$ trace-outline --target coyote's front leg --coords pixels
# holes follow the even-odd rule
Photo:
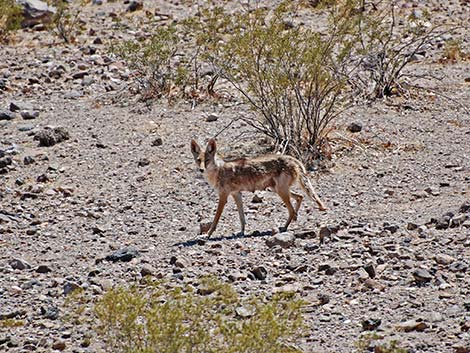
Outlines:
[[[243,206],[242,196],[240,192],[238,192],[231,195],[233,196],[233,197],[237,206],[238,211],[241,225],[241,235],[244,235],[245,227],[246,222],[245,219],[244,213]]]
[[[217,210],[214,219],[208,232],[208,237],[209,239],[211,235],[215,230],[226,203],[227,202],[228,194],[224,193],[219,193],[219,200]]]

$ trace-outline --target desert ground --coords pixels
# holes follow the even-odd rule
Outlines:
[[[125,64],[108,54],[110,41],[139,35],[138,20],[146,10],[180,19],[195,10],[191,5],[177,1],[145,1],[143,11],[127,12],[128,3],[106,1],[85,5],[81,14],[85,28],[75,44],[64,44],[50,32],[33,29],[18,30],[13,41],[0,45],[0,113],[11,117],[0,120],[0,292],[0,319],[22,320],[18,327],[0,327],[0,351],[19,352],[96,352],[104,349],[89,325],[67,321],[69,292],[81,287],[88,295],[98,297],[110,288],[140,281],[143,275],[166,279],[171,283],[197,283],[199,276],[209,274],[232,284],[241,296],[290,290],[309,303],[305,315],[309,335],[299,344],[305,352],[353,352],[368,323],[381,323],[375,332],[386,341],[396,340],[409,352],[470,353],[470,61],[440,62],[442,48],[430,48],[408,69],[440,76],[442,80],[423,80],[423,85],[433,90],[355,105],[337,120],[332,138],[333,157],[324,167],[308,175],[329,211],[323,213],[307,198],[287,233],[277,233],[288,213],[277,195],[266,191],[243,194],[247,221],[245,236],[239,235],[239,220],[235,205],[230,200],[214,235],[207,241],[199,234],[200,224],[211,221],[217,205],[217,194],[195,167],[188,142],[193,138],[204,144],[216,134],[221,155],[253,156],[267,150],[265,139],[239,120],[227,127],[232,120],[250,111],[249,107],[236,100],[208,100],[195,105],[184,101],[160,99],[141,102],[128,90],[133,78]],[[450,18],[469,19],[470,7],[467,1],[411,1],[415,9],[435,8],[435,17],[444,22]],[[64,128],[70,138],[51,146],[40,146],[35,136],[44,129]],[[108,261],[105,257],[125,247],[139,254],[128,261]],[[468,27],[451,36],[462,41],[463,50],[470,50]],[[267,275],[258,280],[252,272],[261,266]],[[359,123],[363,130],[353,133],[347,130],[351,123]],[[127,26],[112,27],[115,15]]]

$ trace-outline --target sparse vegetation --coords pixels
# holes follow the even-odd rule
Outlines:
[[[0,327],[5,328],[11,328],[15,327],[24,326],[25,324],[24,320],[21,320],[9,318],[10,319],[4,319],[0,320]]]
[[[376,353],[408,353],[408,349],[399,346],[399,342],[395,340],[383,343],[375,342],[383,339],[384,338],[376,333],[368,333],[363,335],[362,335],[356,343],[356,347],[359,353],[366,353],[371,351],[371,349]]]
[[[19,29],[22,19],[22,11],[21,7],[17,4],[15,0],[0,0],[0,42],[7,40],[10,32]]]
[[[248,300],[241,300],[231,286],[210,277],[201,279],[197,292],[190,287],[180,288],[173,288],[164,283],[151,284],[143,287],[120,288],[112,290],[103,296],[96,306],[96,314],[99,320],[99,332],[105,340],[107,347],[114,352],[261,352],[301,352],[294,344],[302,331],[301,301],[295,299],[288,293],[276,295],[269,299],[259,297]]]
[[[331,122],[341,114],[350,102],[346,89],[348,77],[355,67],[348,65],[352,49],[351,24],[345,20],[349,7],[337,8],[336,17],[332,19],[326,35],[292,23],[290,16],[297,10],[284,2],[273,13],[261,8],[229,16],[231,22],[225,25],[231,34],[218,41],[218,51],[212,53],[211,60],[223,77],[229,81],[253,109],[254,113],[242,119],[254,128],[274,140],[277,150],[296,156],[308,165],[314,160],[325,155],[323,148],[327,144],[326,137]]]
[[[171,90],[175,84],[179,84],[184,85],[187,76],[185,64],[175,64],[174,60],[179,48],[180,40],[176,32],[176,27],[171,25],[158,27],[152,35],[147,38],[139,40],[130,40],[119,43],[114,43],[111,48],[111,52],[118,57],[125,61],[134,72],[135,77],[139,85],[138,91],[143,92],[146,97],[160,97],[171,94]]]
[[[74,42],[77,34],[80,30],[80,22],[81,6],[83,6],[90,1],[86,0],[81,0],[79,6],[72,8],[69,2],[65,0],[49,0],[49,4],[55,7],[56,11],[49,26],[51,31],[67,44]]]
[[[407,70],[411,63],[415,62],[430,44],[439,36],[446,32],[431,24],[428,20],[428,14],[424,13],[418,16],[412,13],[405,19],[406,24],[403,28],[399,28],[396,13],[395,2],[387,1],[383,3],[374,4],[357,13],[354,20],[357,21],[358,45],[358,55],[361,59],[366,76],[358,76],[351,82],[355,85],[361,85],[369,98],[381,98],[393,95],[407,93],[408,85],[417,78]]]

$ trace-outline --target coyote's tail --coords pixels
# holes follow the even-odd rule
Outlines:
[[[315,191],[306,173],[305,168],[303,165],[301,165],[299,179],[299,183],[303,191],[307,194],[310,199],[318,204],[320,212],[321,211],[326,211],[327,208],[325,206]]]

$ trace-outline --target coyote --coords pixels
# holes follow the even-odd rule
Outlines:
[[[216,139],[210,139],[204,152],[195,140],[191,140],[191,150],[197,166],[201,172],[205,173],[209,182],[219,193],[218,207],[213,221],[207,234],[209,238],[215,230],[229,195],[233,197],[238,209],[241,226],[241,233],[244,233],[246,223],[244,214],[241,191],[269,190],[276,192],[284,202],[289,212],[289,216],[284,226],[285,231],[292,220],[296,221],[298,211],[303,199],[302,195],[290,191],[290,187],[297,181],[311,200],[317,203],[321,211],[325,212],[326,208],[314,190],[306,174],[305,168],[300,161],[290,156],[282,155],[264,155],[249,159],[243,158],[226,162],[219,158],[216,152]],[[291,196],[296,200],[296,206],[292,207]]]

